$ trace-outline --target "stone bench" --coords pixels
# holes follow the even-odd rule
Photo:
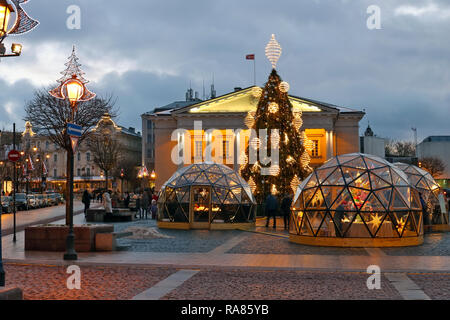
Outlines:
[[[134,233],[130,232],[114,232],[112,233],[100,233],[96,234],[95,241],[96,251],[115,251],[117,246],[117,244],[116,240],[119,238],[130,236]]]

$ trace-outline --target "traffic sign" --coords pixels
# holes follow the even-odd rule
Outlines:
[[[15,150],[10,150],[12,151],[9,151],[8,155],[8,159],[13,162],[17,162],[20,158],[21,156],[19,151]]]
[[[71,123],[67,123],[67,132],[69,136],[77,137],[81,137],[82,131],[82,126]]]

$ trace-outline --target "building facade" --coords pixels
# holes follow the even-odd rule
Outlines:
[[[205,149],[212,143],[211,132],[216,136],[218,131],[222,138],[222,145],[220,152],[216,152],[213,157],[213,161],[226,164],[238,171],[238,158],[248,143],[248,129],[244,122],[249,111],[256,111],[259,99],[252,94],[253,87],[243,89],[235,88],[235,91],[221,96],[177,108],[161,110],[157,109],[153,112],[142,115],[143,127],[151,126],[153,133],[153,139],[143,143],[143,150],[154,150],[154,168],[157,177],[155,183],[157,191],[167,179],[180,167],[192,163],[205,161]],[[359,152],[359,121],[364,117],[364,112],[313,100],[289,95],[290,100],[295,112],[302,112],[303,128],[312,145],[310,153],[312,167],[320,166],[329,159],[339,154]],[[173,158],[179,151],[181,145],[184,161],[175,163]]]
[[[36,173],[32,183],[32,187],[39,188],[42,178],[39,176],[45,176],[46,185],[46,189],[51,190],[64,191],[66,179],[67,152],[56,144],[55,144],[46,136],[34,133],[31,125],[28,121],[25,126],[25,130],[22,135],[22,141],[21,150],[24,150],[26,154],[30,154],[33,164],[34,170],[41,171]],[[99,167],[94,162],[92,152],[83,141],[78,147],[74,155],[74,190],[75,192],[85,189],[105,188],[105,177]],[[135,165],[139,167],[141,156],[141,135],[132,128],[127,128],[117,125],[108,114],[105,114],[93,130],[108,129],[112,136],[119,141],[123,149],[121,153],[125,158],[134,161]],[[122,187],[111,173],[108,182],[108,188],[114,189]],[[41,159],[44,159],[45,166],[40,165]]]

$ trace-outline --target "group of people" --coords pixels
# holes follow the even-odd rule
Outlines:
[[[119,206],[119,202],[123,202],[124,208],[129,208],[132,197],[128,191],[121,195],[117,191],[113,192],[111,190],[107,190],[101,193],[91,195],[87,189],[83,191],[82,202],[84,205],[85,216],[90,206],[91,200],[95,201],[96,200],[102,202],[106,214],[112,214],[113,208]],[[156,219],[157,211],[157,201],[158,197],[154,191],[150,189],[146,189],[141,193],[133,194],[133,199],[136,203],[136,209],[137,213],[136,217],[148,219],[149,215],[152,219]]]
[[[152,219],[156,219],[157,211],[157,203],[158,197],[156,193],[150,189],[146,189],[141,193],[135,194],[136,208],[137,213],[136,217],[139,216],[142,220],[143,218],[148,219],[148,215]]]
[[[292,202],[292,196],[289,194],[285,194],[282,199],[280,205],[278,199],[274,195],[270,193],[266,199],[265,205],[266,217],[267,215],[266,227],[269,227],[270,218],[273,217],[273,228],[276,228],[276,216],[280,210],[283,216],[284,224],[284,229],[289,229],[290,213],[290,209]]]

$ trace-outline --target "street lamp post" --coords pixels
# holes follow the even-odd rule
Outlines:
[[[68,176],[67,185],[67,192],[66,217],[69,223],[69,232],[66,241],[66,252],[64,255],[64,260],[77,260],[77,254],[75,250],[75,237],[73,227],[73,193],[74,171],[74,154],[78,140],[69,134],[69,125],[74,125],[75,115],[77,111],[77,106],[80,101],[87,101],[94,98],[95,94],[89,91],[85,86],[86,80],[83,79],[78,68],[79,66],[75,53],[75,48],[74,46],[65,74],[66,76],[59,80],[60,84],[58,87],[48,92],[57,99],[69,100],[71,109],[70,117],[67,121],[64,131],[66,142]]]

